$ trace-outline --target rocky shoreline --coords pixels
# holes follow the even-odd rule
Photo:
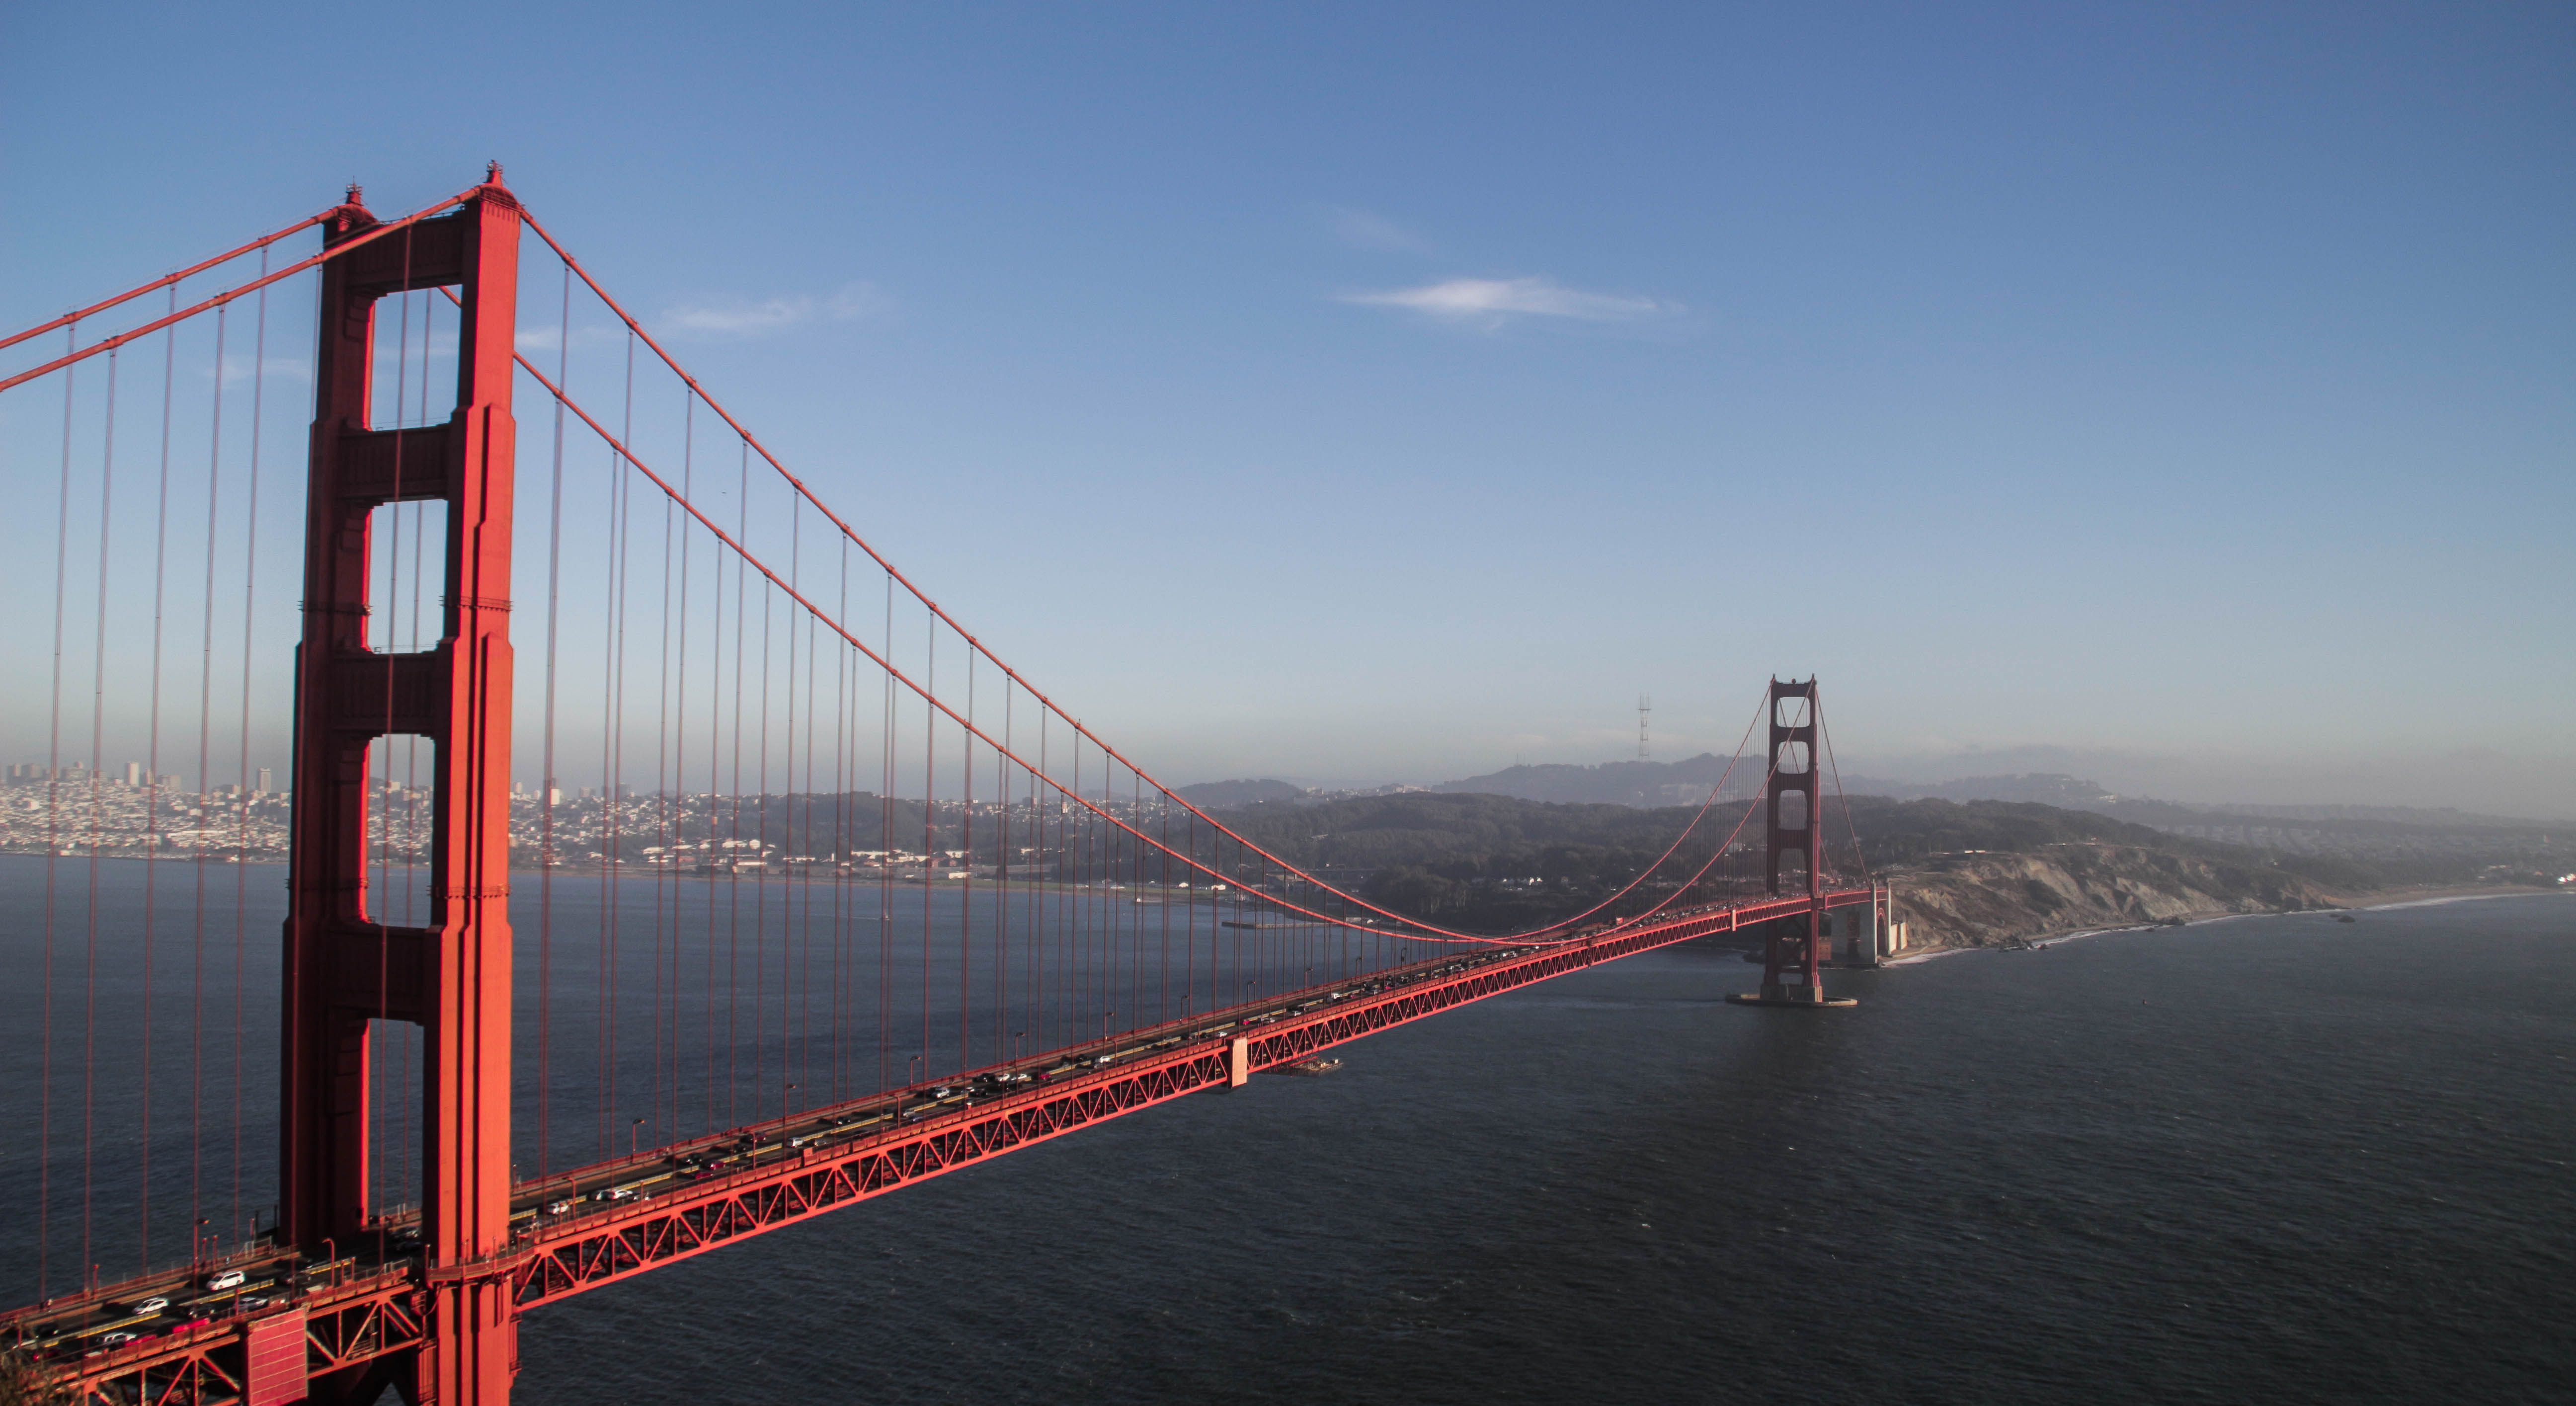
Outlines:
[[[1939,856],[1883,877],[1896,888],[1897,917],[1908,924],[1909,955],[1954,948],[2014,947],[2078,932],[2181,923],[2229,915],[2330,910],[2442,898],[2550,891],[2516,886],[2336,892],[2274,868],[2204,859],[2150,848],[2094,842],[2051,844],[2034,853],[1970,852]]]

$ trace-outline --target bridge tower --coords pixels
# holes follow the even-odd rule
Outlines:
[[[509,1237],[512,937],[506,914],[512,653],[508,633],[515,430],[511,404],[520,208],[494,168],[463,206],[325,263],[320,295],[316,418],[311,433],[302,635],[297,652],[289,915],[285,927],[279,1236],[309,1258],[380,1253],[384,1208],[369,1206],[370,1023],[409,1022],[424,1030],[421,1108],[424,1340],[417,1350],[305,1384],[316,1403],[373,1402],[388,1383],[413,1402],[489,1406],[507,1402],[516,1359]],[[368,751],[376,737],[419,735],[435,748],[428,926],[392,926],[366,893]],[[388,294],[451,287],[462,304],[456,408],[443,425],[373,429],[375,303]],[[441,638],[424,652],[379,652],[368,647],[370,513],[403,501],[446,505]],[[325,244],[347,240],[377,224],[355,189],[325,221]]]
[[[1728,999],[1741,1004],[1819,1007],[1856,1005],[1852,998],[1826,998],[1819,975],[1826,944],[1821,876],[1822,835],[1816,767],[1820,731],[1815,678],[1805,682],[1771,680],[1767,699],[1770,781],[1766,791],[1766,883],[1770,894],[1781,896],[1784,861],[1796,857],[1808,906],[1803,917],[1779,920],[1767,925],[1764,978],[1758,994],[1734,993]]]

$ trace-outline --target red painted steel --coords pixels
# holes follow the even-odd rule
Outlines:
[[[244,1406],[282,1406],[305,1399],[308,1390],[306,1312],[298,1306],[251,1322],[245,1332]]]
[[[1690,939],[1807,913],[1819,899],[1828,909],[1874,905],[1878,890],[1861,888],[1694,910],[1665,920],[1599,931],[1576,943],[1508,953],[1459,953],[1361,979],[1383,989],[1333,999],[1327,986],[1185,1023],[1197,1036],[1165,1044],[1152,1029],[1111,1042],[1132,1055],[1099,1071],[1017,1092],[874,1137],[796,1150],[794,1155],[587,1215],[535,1219],[487,1267],[507,1277],[517,1310],[548,1303],[1185,1094],[1234,1086],[1254,1071],[1293,1064],[1341,1043],[1556,976]],[[141,1342],[70,1363],[64,1375],[79,1401],[188,1400],[186,1382],[220,1398],[251,1371],[247,1352],[277,1311],[301,1313],[309,1375],[351,1397],[396,1381],[431,1335],[438,1275],[400,1259],[381,1267],[292,1271],[291,1261],[239,1259],[258,1281],[272,1275],[286,1282],[282,1306],[217,1320],[201,1330]],[[600,1165],[514,1188],[523,1203],[565,1194],[563,1188],[656,1165],[655,1159]],[[166,1278],[98,1287],[87,1299],[120,1301],[171,1288]],[[697,1141],[711,1145],[779,1128],[769,1123]],[[852,1105],[807,1111],[809,1121],[828,1121]],[[24,1328],[13,1313],[0,1329]]]
[[[77,1401],[371,1402],[387,1387],[449,1406],[503,1406],[515,1371],[519,1312],[1093,1123],[1310,1058],[1331,1046],[1528,984],[1747,923],[1769,923],[1763,997],[1816,1001],[1825,911],[1864,904],[1884,923],[1879,889],[1824,889],[1815,680],[1770,684],[1766,901],[1675,909],[1736,838],[1645,915],[1587,926],[1592,912],[1510,938],[1456,933],[1390,914],[1315,881],[1182,802],[1191,814],[1288,874],[1409,929],[1385,935],[1482,947],[1055,1052],[1069,1077],[1034,1084],[982,1083],[990,1097],[904,1124],[906,1094],[802,1111],[809,1129],[846,1114],[842,1126],[790,1138],[785,1119],[699,1141],[705,1147],[748,1135],[730,1170],[559,1215],[540,1207],[655,1164],[638,1157],[514,1186],[509,1178],[511,931],[506,917],[512,651],[509,638],[514,362],[778,590],[1001,758],[1029,763],[851,634],[680,494],[513,349],[520,229],[535,228],[493,168],[485,184],[387,224],[351,199],[323,215],[323,253],[5,381],[3,390],[318,265],[321,277],[302,641],[297,650],[277,1245],[234,1260],[279,1287],[246,1312],[239,1289],[194,1300],[209,1316],[64,1363]],[[370,908],[365,875],[369,746],[396,733],[426,736],[435,745],[429,925],[395,927]],[[419,1259],[385,1248],[390,1228],[415,1218],[370,1205],[368,1037],[371,1020],[412,1021],[426,1032],[421,1144],[426,1151]],[[443,288],[462,310],[457,407],[442,425],[371,430],[374,305],[388,294]],[[368,648],[370,513],[404,500],[447,506],[441,639],[419,654]],[[116,1302],[198,1287],[163,1275],[0,1316],[0,1334],[84,1322],[80,1341],[103,1341]],[[1209,877],[1234,881],[1070,787],[1063,794],[1113,829]],[[951,627],[956,625],[708,399],[800,495]],[[1336,927],[1336,918],[1288,900],[1285,885],[1261,904]],[[1782,893],[1783,862],[1801,857],[1804,892]],[[1025,689],[1027,683],[960,628],[958,635]],[[136,291],[162,287],[244,251],[237,250]],[[364,1244],[370,1265],[333,1257]],[[1080,737],[1125,760],[1068,717]]]
[[[417,1022],[426,1032],[424,1223],[432,1332],[404,1387],[451,1406],[507,1401],[516,1326],[504,1280],[508,1217],[511,938],[506,913],[511,652],[507,633],[514,426],[510,411],[520,210],[495,171],[457,210],[324,264],[308,516],[304,637],[298,651],[296,745],[284,1007],[281,1238],[301,1248],[355,1242],[368,1230],[369,1018]],[[398,928],[370,913],[365,896],[366,755],[373,738],[409,732],[435,743],[429,926]],[[370,430],[374,303],[396,292],[458,284],[463,308],[457,409],[443,426]],[[366,647],[369,513],[397,500],[447,504],[442,638],[431,651],[403,656]],[[379,1372],[317,1376],[314,1400],[372,1399]],[[325,241],[356,241],[377,222],[354,202],[332,212]]]
[[[298,1274],[283,1260],[269,1265],[281,1282],[270,1287],[264,1271],[250,1261],[275,1300],[249,1309],[216,1307],[202,1320],[157,1332],[147,1331],[124,1345],[46,1360],[71,1404],[239,1401],[254,1406],[309,1400],[312,1378],[335,1374],[344,1380],[372,1377],[377,1391],[393,1379],[389,1367],[419,1348],[426,1331],[425,1294],[402,1263],[364,1272],[343,1268]],[[183,1293],[187,1285],[146,1279],[101,1289],[100,1298],[130,1300],[145,1291]]]

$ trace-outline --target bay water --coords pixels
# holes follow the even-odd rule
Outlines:
[[[2330,915],[2253,917],[1833,976],[1859,1007],[1811,1013],[1726,1006],[1759,972],[1715,944],[1667,949],[1487,1001],[1343,1047],[1344,1069],[1323,1078],[1269,1077],[1085,1131],[543,1310],[523,1324],[521,1399],[532,1402],[2555,1402],[2576,1395],[2576,900],[2543,895]]]

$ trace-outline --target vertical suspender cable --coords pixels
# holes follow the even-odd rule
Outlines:
[[[679,554],[677,660],[673,683],[675,699],[672,738],[672,765],[680,831],[685,834],[688,818],[687,795],[688,773],[685,757],[689,622],[690,614],[689,582],[694,530],[690,522],[680,523]],[[679,970],[683,939],[681,875],[685,851],[676,835],[669,851],[674,888],[672,950],[672,1022],[669,1138],[681,1138],[680,1098],[681,984]],[[693,488],[695,392],[684,393],[683,496]]]
[[[145,858],[141,942],[142,983],[140,1052],[141,1062],[138,1225],[139,1231],[138,1262],[141,1271],[149,1272],[151,1215],[152,1005],[157,883],[156,837],[160,805],[158,761],[164,610],[166,598],[170,442],[175,376],[175,324],[164,332],[165,364],[155,522],[155,560],[145,772],[143,777]],[[170,290],[170,311],[176,311],[176,284]]]
[[[83,1077],[83,1178],[82,1261],[85,1274],[93,1271],[92,1214],[95,1107],[96,991],[99,921],[99,865],[104,844],[103,737],[104,680],[107,636],[107,597],[111,566],[111,526],[115,416],[120,352],[109,353],[103,435],[98,587],[95,623],[91,756],[89,775],[91,830],[88,860]]]
[[[761,864],[755,871],[753,1094],[752,1120],[758,1121],[765,1116],[766,1068],[766,982],[768,897],[770,886],[767,859],[770,848],[768,839],[771,802],[769,779],[773,625],[776,588],[764,578],[763,603],[763,646],[760,656],[759,720],[756,735],[758,754],[756,777],[758,804],[754,854]]]
[[[750,1050],[751,1058],[749,1123],[765,1119],[768,981],[767,919],[769,912],[768,830],[771,806],[768,784],[769,778],[771,659],[775,587],[763,578],[763,647],[757,659],[762,673],[756,694],[757,720],[750,726],[756,750],[751,775],[752,824],[748,850],[755,863],[750,872],[753,902],[753,976],[750,1003],[754,1018]]]
[[[728,865],[728,948],[726,1062],[727,1126],[740,1126],[738,1114],[739,912],[739,862]],[[741,750],[744,644],[747,616],[745,597],[748,565],[737,551],[733,718],[731,742],[732,793],[729,856],[737,862],[740,854],[742,786]],[[748,441],[741,446],[742,461],[738,477],[738,508],[737,542],[747,540],[747,479]]]
[[[1190,885],[1184,908],[1185,927],[1184,940],[1184,1013],[1189,1013],[1195,993],[1195,977],[1196,891],[1205,886],[1197,866],[1198,847],[1197,817],[1194,811],[1185,822],[1187,828],[1188,862],[1185,866],[1185,881]],[[1211,1010],[1217,1008],[1212,996]]]
[[[1009,908],[1010,818],[1009,749],[1012,742],[1011,718],[1014,689],[1006,677],[1004,683],[1005,747],[995,755],[997,816],[995,841],[996,869],[994,936],[993,1046],[997,1059],[1016,1056],[1017,1050],[1004,1038],[1008,1022],[1008,948],[1007,929]]]
[[[875,1025],[878,1036],[878,1091],[881,1095],[889,1084],[891,1043],[892,933],[893,780],[895,761],[894,716],[895,686],[891,671],[884,671],[881,681],[880,728],[881,777],[880,788],[880,821],[877,838],[879,850],[879,913],[877,926],[879,978]],[[884,578],[884,646],[881,657],[893,658],[893,579],[890,571]]]
[[[712,545],[709,575],[711,583],[708,716],[708,772],[709,780],[706,831],[701,850],[708,857],[702,871],[707,873],[707,971],[704,1002],[707,1043],[705,1090],[705,1127],[711,1131],[719,1126],[716,1110],[718,1056],[717,1025],[717,966],[718,924],[716,911],[717,841],[722,792],[722,745],[723,619],[722,610],[724,553]]]
[[[49,746],[46,774],[47,839],[45,858],[41,974],[40,1134],[38,1150],[38,1296],[48,1298],[49,1280],[52,1145],[50,1140],[53,1051],[53,974],[57,859],[60,853],[60,745],[74,404],[75,368],[65,367],[58,509],[57,551],[50,693]],[[77,321],[66,325],[67,344],[77,347]]]
[[[786,1119],[793,1026],[788,1018],[796,1004],[796,884],[791,875],[778,898],[778,1115]],[[796,621],[788,617],[788,684],[786,688],[786,765],[783,769],[783,851],[792,858],[796,848]],[[768,815],[770,811],[770,647],[768,643],[768,612],[779,596],[774,590],[760,597],[762,640],[760,647],[760,808],[763,855],[768,855]],[[800,581],[802,563],[795,557],[800,545],[793,527],[793,508],[802,501],[788,502],[792,522],[788,532],[788,586]],[[761,868],[762,888],[768,888],[768,868]]]
[[[937,858],[935,756],[936,704],[927,700],[935,697],[937,623],[935,615],[925,614],[925,704],[924,763],[925,793],[923,802],[924,832],[921,951],[920,1017],[921,1023],[919,1051],[922,1076],[930,1077],[931,1025],[931,991],[934,924],[930,875]]]
[[[654,808],[660,863],[652,865],[653,941],[651,1014],[651,1075],[647,1083],[652,1134],[657,1150],[667,1140],[663,1120],[665,1100],[663,1004],[666,900],[676,901],[672,819],[670,800],[671,625],[675,507],[665,496],[663,549],[660,571],[659,641],[655,674],[656,710]]]
[[[808,860],[799,870],[801,969],[798,985],[797,1076],[798,1085],[813,1085],[811,1019],[813,936],[813,862],[816,857],[814,838],[816,715],[818,672],[815,653],[818,637],[816,624],[809,615],[806,624],[805,668],[806,676],[805,736],[806,753],[803,825],[796,847]]]
[[[1057,965],[1053,916],[1061,889],[1060,863],[1047,813],[1048,799],[1038,780],[1052,777],[1047,757],[1051,736],[1047,713],[1042,707],[1036,718],[1039,734],[1034,750],[1039,760],[1027,774],[1030,815],[1029,836],[1039,882],[1029,893],[1028,938],[1032,970],[1027,997],[1033,1048],[1053,1049],[1050,1037],[1058,1004],[1060,973]]]
[[[853,655],[845,643],[835,648],[835,735],[833,783],[833,882],[832,930],[833,936],[830,1098],[836,1102],[845,1097],[846,1068],[844,1034],[847,1017],[847,951],[850,862],[848,753],[854,691],[849,685]],[[848,621],[848,546],[845,540],[839,547],[838,619]]]
[[[252,381],[253,388],[246,492],[241,701],[238,719],[236,783],[239,823],[235,857],[235,956],[233,989],[232,1148],[230,1225],[237,1241],[249,1232],[243,1221],[243,1147],[245,1100],[247,941],[247,852],[254,801],[248,753],[253,648],[256,611],[258,501],[264,404],[264,359],[267,291],[264,285],[257,296]],[[270,257],[265,249],[261,255],[262,275],[266,273]]]
[[[975,667],[973,654],[969,651],[967,667],[966,712],[969,726],[961,730],[961,774],[960,845],[962,871],[967,875],[961,888],[958,926],[960,977],[960,1071],[974,1067],[971,1050],[971,893],[973,858],[972,825],[973,736]]]
[[[613,447],[608,466],[608,537],[604,572],[606,580],[606,626],[603,638],[602,782],[599,789],[602,845],[601,912],[599,932],[598,1005],[595,1023],[598,1057],[597,1127],[602,1161],[613,1153],[613,1122],[619,1111],[617,1083],[619,992],[623,896],[622,766],[628,554],[631,537],[631,476],[623,451]],[[634,336],[628,333],[621,443],[632,443]]]
[[[1172,841],[1171,794],[1158,788],[1154,803],[1153,862],[1156,870],[1155,885],[1160,890],[1162,906],[1158,934],[1160,971],[1157,1020],[1167,1021],[1173,1018],[1174,936],[1171,906],[1177,894],[1187,891],[1175,886],[1189,877],[1186,860],[1182,860],[1179,879],[1175,879],[1174,861],[1182,859]],[[1191,1012],[1186,976],[1181,985],[1179,1015],[1185,1019]]]
[[[537,1174],[544,1177],[551,1159],[551,933],[553,874],[556,863],[554,815],[558,789],[555,761],[560,621],[561,542],[563,519],[564,406],[559,397],[554,405],[548,525],[548,561],[541,764],[537,802],[539,816],[538,1105]],[[564,270],[559,317],[557,387],[568,388],[569,304],[570,266]]]
[[[786,623],[787,640],[785,742],[782,796],[783,849],[787,852],[790,869],[782,895],[782,949],[780,1081],[782,1088],[782,1120],[790,1112],[788,1094],[801,1087],[802,1003],[805,998],[804,977],[810,974],[810,888],[795,857],[807,849],[800,841],[796,802],[797,674],[801,653],[797,636],[797,618],[791,613]],[[790,584],[801,590],[801,500],[791,500]],[[798,907],[800,894],[806,897],[805,926],[799,926]],[[804,717],[811,732],[810,697]],[[810,799],[805,828],[810,832]]]
[[[191,1052],[191,1151],[189,1221],[193,1228],[203,1218],[202,1195],[204,1148],[203,1010],[205,977],[206,837],[213,809],[210,779],[211,713],[215,586],[220,498],[220,461],[227,307],[218,310],[209,442],[204,585],[202,589],[201,679],[195,772],[199,783],[192,854],[193,905]]]

